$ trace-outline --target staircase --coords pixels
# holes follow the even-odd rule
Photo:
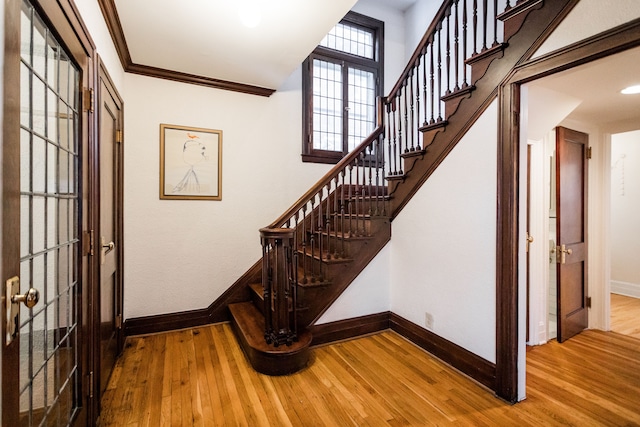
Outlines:
[[[577,0],[529,0],[511,1],[445,0],[391,93],[378,102],[377,126],[370,136],[340,162],[278,219],[262,230],[263,261],[250,269],[226,294],[227,301],[240,301],[228,305],[234,330],[252,366],[259,372],[272,375],[283,375],[298,371],[308,364],[312,336],[308,330],[387,243],[391,237],[391,222],[497,95],[499,85],[521,60],[526,58],[572,7]]]

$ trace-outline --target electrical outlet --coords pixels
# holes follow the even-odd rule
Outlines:
[[[434,320],[433,315],[427,312],[425,314],[425,327],[430,330],[433,330]]]

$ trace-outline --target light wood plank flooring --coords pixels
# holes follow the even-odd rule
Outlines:
[[[312,365],[298,374],[281,377],[270,377],[255,373],[248,364],[228,324],[217,324],[190,330],[128,338],[123,357],[118,361],[103,400],[101,426],[384,426],[471,425],[475,426],[640,425],[640,341],[613,333],[587,331],[562,344],[554,342],[528,350],[528,400],[512,406],[497,398],[489,391],[428,354],[391,331],[313,349]]]
[[[634,298],[617,294],[611,293],[611,330],[618,333],[634,337],[635,338],[640,339],[640,298]]]

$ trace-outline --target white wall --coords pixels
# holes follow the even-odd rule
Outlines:
[[[496,268],[496,178],[497,105],[494,101],[393,222],[393,235],[391,243],[391,311],[420,326],[425,327],[425,312],[433,316],[433,332],[490,361],[495,363]]]
[[[254,96],[127,74],[124,81],[127,100],[125,115],[125,189],[124,223],[125,231],[125,318],[181,311],[206,307],[219,296],[261,256],[258,230],[274,220],[326,172],[328,165],[302,164],[300,157],[301,143],[301,73],[298,69],[283,87],[269,98]],[[191,201],[159,200],[159,127],[161,123],[222,130],[222,201]]]
[[[587,38],[593,35],[630,21],[634,18],[640,16],[640,2],[636,0],[617,0],[613,1],[593,0],[582,0],[572,9],[569,14],[540,47],[533,56],[534,58]]]
[[[640,298],[640,265],[637,258],[640,253],[640,191],[640,131],[612,135],[611,146],[611,291]]]
[[[214,301],[261,256],[258,230],[274,220],[320,178],[331,166],[301,163],[301,70],[297,69],[277,92],[268,98],[253,96],[133,75],[125,74],[125,278],[125,318],[144,316],[202,308]],[[158,200],[159,158],[159,123],[218,129],[223,131],[222,202]],[[356,6],[357,11],[385,21],[387,13],[391,17],[385,28],[385,44],[392,47],[386,54],[393,56],[397,50],[403,51],[401,32],[402,25],[395,10],[361,3]],[[388,82],[400,74],[402,66],[393,60],[386,61],[385,74]],[[379,304],[372,298],[369,313],[377,312]],[[376,290],[389,282],[381,275]]]
[[[418,44],[426,32],[427,29],[443,2],[430,0],[417,0],[411,7],[406,10],[404,14],[405,20],[405,62],[409,60],[413,54]]]
[[[104,64],[116,88],[124,99],[122,91],[124,80],[124,72],[101,11],[97,1],[93,0],[74,0],[83,19],[89,30],[92,38],[96,46],[96,50]]]
[[[315,324],[320,324],[372,314],[385,312],[390,310],[390,275],[391,245],[387,244],[382,250],[352,283],[339,298],[321,317]]]

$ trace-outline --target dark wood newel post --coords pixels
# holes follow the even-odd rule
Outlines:
[[[260,232],[263,251],[262,269],[265,317],[265,339],[268,344],[272,344],[276,347],[283,344],[290,345],[297,340],[296,301],[297,267],[297,255],[295,251],[295,229],[283,228],[262,228]]]

